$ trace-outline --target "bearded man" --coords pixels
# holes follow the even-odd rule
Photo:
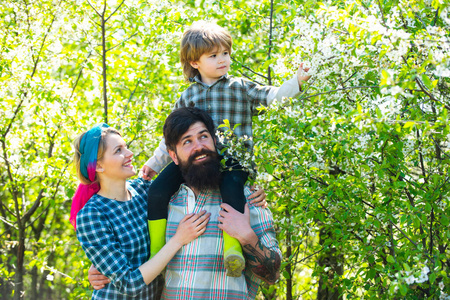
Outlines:
[[[278,280],[281,254],[275,235],[272,216],[270,210],[246,204],[244,215],[240,213],[227,204],[222,203],[219,187],[221,173],[220,168],[220,159],[215,147],[214,126],[212,119],[207,113],[197,108],[180,108],[172,112],[165,121],[164,136],[169,155],[180,168],[185,182],[169,202],[169,213],[167,223],[166,240],[174,235],[179,222],[187,214],[204,210],[212,214],[204,234],[190,243],[182,247],[167,266],[165,287],[161,299],[255,299],[261,279],[271,285]],[[240,277],[227,277],[223,261],[223,230],[240,241],[247,261],[246,268]],[[245,192],[247,200],[251,193],[247,186]]]

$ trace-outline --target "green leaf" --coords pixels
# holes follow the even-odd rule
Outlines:
[[[436,273],[431,273],[429,276],[429,280],[432,285],[435,281],[436,279]]]
[[[404,296],[407,294],[407,286],[402,284],[400,284],[398,285],[401,295]]]
[[[395,263],[395,260],[393,256],[392,255],[388,255],[387,257],[387,261],[391,263]]]
[[[404,128],[409,128],[414,126],[415,124],[415,122],[413,121],[409,121],[405,123],[403,127]]]
[[[272,175],[274,170],[274,167],[270,164],[265,164],[264,166],[267,172]]]
[[[424,73],[421,76],[422,80],[426,87],[430,90],[433,88],[432,83],[428,76]]]

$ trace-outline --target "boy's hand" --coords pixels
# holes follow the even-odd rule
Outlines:
[[[304,73],[309,71],[311,69],[309,68],[303,67],[303,63],[300,63],[297,73],[298,85],[299,83],[300,91],[303,84],[304,83],[308,81],[311,77],[311,75],[305,75]]]
[[[158,173],[149,167],[145,165],[144,165],[141,170],[141,174],[143,179],[146,180],[150,180]]]

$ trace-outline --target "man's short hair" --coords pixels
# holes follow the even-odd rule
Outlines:
[[[216,24],[203,21],[197,21],[184,32],[180,49],[180,59],[183,69],[183,73],[187,81],[199,74],[199,71],[191,66],[189,62],[198,61],[203,54],[211,52],[216,48],[220,46],[231,52],[232,44],[232,38],[228,31],[222,27]]]
[[[195,107],[185,107],[176,109],[168,116],[166,120],[163,128],[163,132],[167,149],[176,152],[176,146],[183,134],[187,132],[190,126],[198,122],[202,122],[205,126],[208,131],[213,138],[215,137],[215,133],[214,124],[212,119],[209,114],[205,112],[205,111]]]

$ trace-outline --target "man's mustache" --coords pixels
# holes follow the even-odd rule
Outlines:
[[[188,160],[189,164],[194,163],[192,162],[196,159],[195,158],[201,155],[207,155],[213,157],[217,156],[218,155],[217,152],[206,149],[202,149],[195,152],[190,156],[189,156]]]

